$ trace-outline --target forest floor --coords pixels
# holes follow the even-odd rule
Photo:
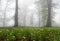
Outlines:
[[[17,41],[17,40],[20,41],[26,41],[24,40],[29,41],[56,41],[54,40],[59,41],[60,41],[60,28],[58,27],[27,27],[21,26],[19,27],[1,27],[0,30],[0,41]],[[46,38],[47,37],[49,38]],[[8,39],[9,40],[7,40],[7,39]]]

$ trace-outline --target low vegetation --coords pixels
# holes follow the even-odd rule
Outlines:
[[[27,28],[22,27],[20,28],[0,28],[0,41],[60,41],[60,28],[36,28],[38,27],[34,28],[30,27],[32,28],[25,27]]]

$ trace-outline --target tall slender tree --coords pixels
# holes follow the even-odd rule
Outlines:
[[[40,2],[41,6],[41,10],[42,20],[42,25],[45,26],[46,26],[46,23],[47,19],[46,21],[47,17],[47,13],[48,15],[47,10],[47,0],[41,0]]]
[[[48,13],[47,22],[46,26],[49,27],[51,27],[52,23],[51,18],[52,20],[51,15],[51,9],[52,5],[51,7],[52,3],[52,0],[47,0],[48,8]]]
[[[16,0],[16,4],[15,7],[16,5],[15,12],[15,25],[13,26],[18,26],[18,0]]]
[[[32,27],[33,25],[33,14],[31,14],[31,16],[30,23]]]
[[[24,13],[23,20],[23,26],[26,26],[26,22],[27,10],[27,6],[25,6],[23,12],[24,12],[23,15]]]
[[[41,19],[40,14],[41,16],[40,9],[41,6],[40,3],[41,0],[37,1],[34,3],[38,6],[36,8],[38,11],[39,23],[38,22],[39,28],[41,24],[40,21]]]
[[[7,0],[6,6],[5,7],[4,14],[3,25],[5,28],[6,24],[6,13],[8,5],[9,0]]]
[[[0,1],[0,13],[1,15],[1,0]],[[2,20],[1,16],[0,14],[0,24],[1,22],[1,18]],[[2,21],[2,23],[3,23],[3,22]]]

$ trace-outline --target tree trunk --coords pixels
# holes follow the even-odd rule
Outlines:
[[[52,0],[47,0],[48,8],[48,13],[47,22],[46,26],[49,27],[51,27],[51,4]]]
[[[7,1],[6,6],[4,12],[4,16],[3,23],[3,27],[7,26],[6,25],[6,10],[8,6],[8,0]]]
[[[16,4],[15,13],[15,25],[13,26],[18,26],[18,0],[16,0]]]
[[[33,28],[33,14],[31,14],[31,17],[30,24]]]

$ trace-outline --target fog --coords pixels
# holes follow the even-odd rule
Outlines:
[[[38,9],[36,9],[37,8],[37,5],[35,4],[35,2],[40,0],[20,0],[18,1],[18,5],[19,5],[19,11],[18,12],[19,12],[18,17],[19,19],[18,18],[19,26],[24,26],[24,21],[26,26],[32,26],[33,25],[33,26],[40,26],[38,25],[39,24],[39,17],[38,16],[39,16],[39,14],[38,14]],[[3,26],[3,18],[5,18],[5,26],[13,26],[14,25],[14,16],[15,16],[15,0],[2,0],[0,3],[1,3],[1,6],[0,6],[0,26]],[[56,5],[55,7],[53,7],[53,10],[55,12],[55,15],[53,19],[55,23],[53,23],[54,24],[54,26],[60,26],[59,24],[60,24],[60,8],[59,7],[60,7],[60,0],[53,0],[53,3],[55,3]],[[40,19],[41,19],[40,22],[41,27],[43,24],[42,24],[42,18],[41,18],[43,16],[40,14]],[[4,13],[6,15],[6,17],[4,17]],[[31,17],[33,16],[32,20],[31,20]],[[33,21],[33,23],[30,22]],[[8,6],[6,7],[6,5]],[[5,10],[5,8],[7,9]],[[41,7],[40,8],[41,8]],[[26,18],[26,19],[25,18]],[[25,19],[25,20],[24,19]]]

